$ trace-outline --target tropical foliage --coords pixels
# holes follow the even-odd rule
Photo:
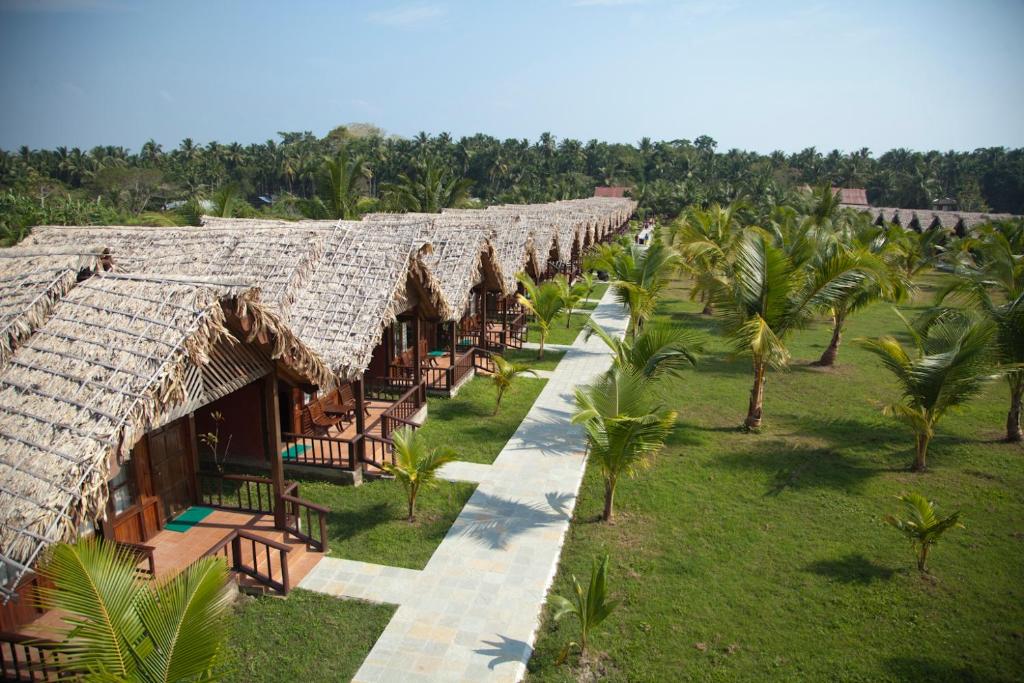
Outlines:
[[[402,427],[392,433],[395,463],[383,463],[384,470],[398,481],[406,491],[408,507],[408,522],[415,522],[415,508],[418,495],[422,489],[436,485],[438,470],[444,465],[456,459],[456,452],[450,448],[442,448],[430,449],[423,436],[410,428]]]
[[[490,377],[496,389],[496,399],[493,414],[497,415],[500,408],[502,399],[507,391],[511,388],[516,378],[527,374],[536,376],[536,372],[526,366],[514,363],[495,353],[492,358],[495,367]]]
[[[884,405],[883,412],[910,427],[915,439],[914,471],[924,471],[927,467],[927,454],[937,423],[951,409],[963,404],[979,392],[992,367],[991,356],[991,343],[995,333],[995,325],[988,320],[976,321],[965,315],[949,315],[927,320],[923,330],[906,324],[914,345],[910,354],[895,337],[887,336],[861,341],[864,347],[879,357],[898,382],[902,398]]]
[[[169,581],[152,581],[140,578],[134,557],[111,542],[86,538],[73,545],[55,545],[41,571],[44,580],[39,599],[43,608],[58,610],[66,625],[62,632],[60,668],[68,674],[88,673],[88,680],[157,682],[215,680],[214,672],[225,638],[227,613],[230,603],[226,565],[221,558],[202,558]]]
[[[578,621],[580,629],[580,643],[569,642],[565,647],[559,661],[564,661],[573,645],[578,645],[581,655],[586,655],[590,633],[607,619],[618,605],[618,601],[608,599],[607,588],[608,554],[599,561],[594,560],[590,580],[585,591],[581,586],[575,576],[572,576],[573,594],[571,600],[555,594],[550,598],[555,607],[552,617],[556,622],[571,614]]]
[[[600,468],[605,485],[605,499],[602,519],[607,522],[613,518],[616,485],[623,476],[631,476],[648,463],[647,459],[662,448],[676,421],[677,413],[662,406],[653,398],[648,379],[633,369],[616,366],[592,384],[575,390],[577,409],[572,422],[582,424],[587,435],[590,457]]]
[[[517,299],[524,309],[534,317],[540,336],[538,358],[543,358],[545,342],[553,322],[564,307],[564,302],[560,288],[555,282],[549,281],[538,285],[527,274],[520,274],[519,279],[525,291],[525,295],[521,294],[517,295]]]
[[[936,515],[936,505],[920,493],[912,492],[898,496],[907,514],[906,518],[898,518],[891,514],[884,517],[884,521],[906,535],[914,546],[917,558],[917,567],[919,571],[926,572],[929,552],[945,532],[954,527],[963,527],[959,520],[959,511],[943,518]]]
[[[650,380],[656,380],[668,374],[677,374],[684,369],[696,364],[702,349],[702,341],[700,336],[680,326],[660,323],[648,326],[635,338],[620,339],[611,335],[593,320],[588,320],[587,335],[595,334],[606,344],[613,354],[615,365],[637,373]]]

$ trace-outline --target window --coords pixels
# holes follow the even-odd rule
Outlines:
[[[123,512],[133,505],[135,501],[134,480],[129,462],[121,465],[121,466],[116,476],[109,481],[108,485],[115,515]]]

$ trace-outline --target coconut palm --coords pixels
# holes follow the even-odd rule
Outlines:
[[[897,497],[903,504],[908,516],[905,520],[886,514],[884,521],[905,534],[911,541],[916,550],[918,570],[922,572],[927,572],[927,559],[930,550],[945,532],[954,527],[964,527],[959,521],[959,511],[941,519],[936,513],[936,505],[920,493],[912,492]]]
[[[558,289],[563,307],[566,311],[566,317],[567,319],[566,328],[571,327],[571,317],[573,310],[576,306],[584,297],[584,288],[577,283],[570,285],[568,278],[564,274],[560,274],[551,280]]]
[[[421,490],[435,485],[437,472],[443,465],[454,460],[457,456],[452,448],[429,449],[423,436],[409,427],[403,427],[391,433],[395,458],[394,464],[384,463],[383,469],[401,483],[407,494],[408,512],[408,522],[415,522],[415,507],[418,495]]]
[[[612,247],[595,252],[591,262],[592,266],[609,272],[612,279],[611,286],[617,301],[629,310],[628,334],[635,337],[642,326],[653,314],[661,294],[671,281],[672,274],[677,267],[679,258],[676,252],[657,240],[647,247],[632,245],[625,247]]]
[[[882,411],[909,426],[915,436],[915,458],[912,467],[913,471],[924,471],[927,467],[928,448],[938,422],[950,409],[963,404],[979,392],[992,367],[991,346],[996,326],[989,320],[973,321],[964,315],[951,315],[932,320],[923,332],[908,324],[908,329],[914,342],[913,357],[906,351],[900,342],[890,336],[862,340],[863,346],[880,358],[883,364],[896,378],[902,394],[901,399],[884,406]]]
[[[676,421],[677,413],[655,403],[651,394],[648,380],[636,370],[614,367],[592,384],[578,389],[575,393],[578,410],[573,417],[573,422],[582,424],[587,434],[590,457],[599,464],[605,487],[605,495],[602,519],[608,521],[612,520],[616,487],[621,477],[635,474],[647,461],[648,457],[661,450]]]
[[[361,183],[371,176],[366,158],[361,155],[351,157],[347,147],[342,145],[334,157],[324,157],[322,165],[321,191],[326,199],[326,204],[331,218],[348,219],[356,219],[359,215],[357,205],[361,194],[360,189]]]
[[[381,184],[381,189],[387,203],[397,210],[415,212],[439,213],[442,209],[457,206],[469,197],[469,190],[472,186],[472,180],[456,176],[447,172],[444,164],[429,156],[425,161],[414,164],[414,171],[410,174],[399,174],[397,182]]]
[[[606,553],[599,563],[596,559],[593,563],[590,581],[585,591],[581,586],[574,574],[572,578],[574,594],[571,600],[558,595],[552,595],[551,600],[555,607],[552,618],[555,622],[569,615],[575,616],[580,626],[580,641],[578,645],[581,656],[586,654],[590,634],[596,628],[609,616],[620,603],[616,600],[607,600],[607,575],[609,558]],[[572,646],[577,644],[570,641],[559,656],[558,663],[564,662]]]
[[[158,682],[210,680],[226,635],[226,619],[230,604],[226,565],[221,558],[202,558],[169,581],[140,580],[134,557],[111,542],[87,538],[73,545],[57,544],[40,570],[44,579],[39,594],[41,607],[59,611],[66,625],[62,630],[58,666],[72,678],[87,672],[86,680]]]
[[[786,367],[790,357],[786,342],[791,333],[807,324],[816,313],[830,307],[851,290],[860,286],[865,269],[856,254],[840,251],[827,258],[807,258],[815,253],[795,244],[779,246],[759,231],[752,231],[744,237],[728,267],[722,286],[715,293],[715,303],[721,310],[725,331],[731,339],[736,352],[752,356],[754,379],[744,425],[748,430],[761,427],[767,369]]]
[[[588,269],[578,278],[576,285],[577,284],[582,291],[582,298],[585,300],[589,300],[598,283],[598,279],[592,271]]]
[[[519,279],[525,291],[525,297],[522,293],[517,295],[518,302],[533,316],[538,328],[540,339],[538,353],[538,359],[543,358],[545,342],[554,320],[564,307],[564,303],[558,286],[552,282],[546,282],[538,285],[526,274],[520,274]]]
[[[1010,401],[1006,424],[1006,439],[1011,442],[1022,441],[1022,400],[1024,396],[1024,261],[1014,244],[1016,239],[1023,241],[1010,224],[1005,224],[1009,231],[995,226],[983,231],[980,237],[962,241],[963,256],[956,266],[954,273],[955,279],[936,294],[938,305],[949,299],[956,299],[965,304],[972,310],[980,311],[996,325],[995,360],[1005,370],[1004,375],[1009,385]]]
[[[607,345],[614,355],[614,365],[639,373],[648,379],[655,380],[667,374],[677,374],[686,368],[695,365],[703,348],[700,337],[680,326],[657,324],[647,325],[635,339],[619,339],[610,335],[596,321],[588,320],[587,335],[595,334]]]
[[[212,215],[225,218],[232,217],[239,202],[244,200],[240,199],[238,186],[234,184],[227,184],[218,189],[213,195],[211,199],[213,204]]]
[[[511,387],[516,378],[528,374],[536,376],[536,372],[524,366],[509,361],[502,356],[496,354],[491,356],[496,368],[489,374],[496,389],[496,401],[493,415],[497,415],[503,396]]]
[[[859,281],[857,286],[843,290],[827,308],[832,320],[832,334],[829,344],[814,365],[831,368],[835,363],[846,322],[852,317],[872,304],[882,301],[898,302],[904,299],[913,288],[911,281],[904,273],[899,263],[899,254],[893,244],[885,239],[883,228],[872,225],[864,213],[860,218],[849,221],[846,229],[832,233],[826,241],[818,246],[819,251],[815,258],[830,259],[839,251],[846,251],[860,261],[866,270],[855,275]]]
[[[693,286],[690,291],[691,299],[701,299],[704,303],[703,315],[713,315],[713,293],[721,283],[725,270],[743,234],[743,227],[739,219],[739,213],[747,204],[738,200],[723,208],[715,203],[706,210],[693,207],[687,211],[684,218],[676,223],[677,229],[673,231],[671,244],[677,244],[682,258],[679,262],[681,269],[693,278]]]

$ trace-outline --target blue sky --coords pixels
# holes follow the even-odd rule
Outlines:
[[[121,144],[137,150],[148,137],[171,147],[187,136],[199,142],[262,142],[282,130],[310,130],[319,135],[344,122],[370,121],[397,135],[413,135],[420,131],[536,138],[543,130],[562,137],[634,142],[644,135],[661,140],[712,135],[723,149],[736,147],[758,151],[871,147],[877,154],[891,147],[966,149],[994,145],[1024,147],[1024,3],[1019,0],[754,2],[697,0],[580,0],[327,2],[67,0],[0,0],[0,148]]]

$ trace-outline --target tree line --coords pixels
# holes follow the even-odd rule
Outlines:
[[[535,142],[477,134],[457,139],[446,133],[408,137],[390,136],[371,124],[350,124],[337,127],[321,138],[310,132],[280,132],[277,139],[249,145],[213,142],[201,146],[188,137],[172,150],[150,139],[136,153],[122,146],[98,146],[88,150],[73,148],[0,150],[0,228],[9,242],[35,223],[169,223],[193,221],[199,213],[290,218],[350,218],[375,210],[437,211],[444,207],[540,202],[589,196],[596,185],[626,185],[640,204],[641,212],[673,217],[690,205],[726,204],[743,195],[771,204],[784,203],[798,187],[827,183],[838,187],[865,187],[872,205],[930,209],[937,198],[953,198],[960,210],[1024,213],[1024,149],[984,148],[970,152],[891,150],[875,158],[867,147],[847,154],[836,150],[824,153],[812,147],[790,154],[778,151],[766,155],[737,149],[722,151],[711,136],[657,142],[645,137],[634,145],[560,138],[545,132]]]

